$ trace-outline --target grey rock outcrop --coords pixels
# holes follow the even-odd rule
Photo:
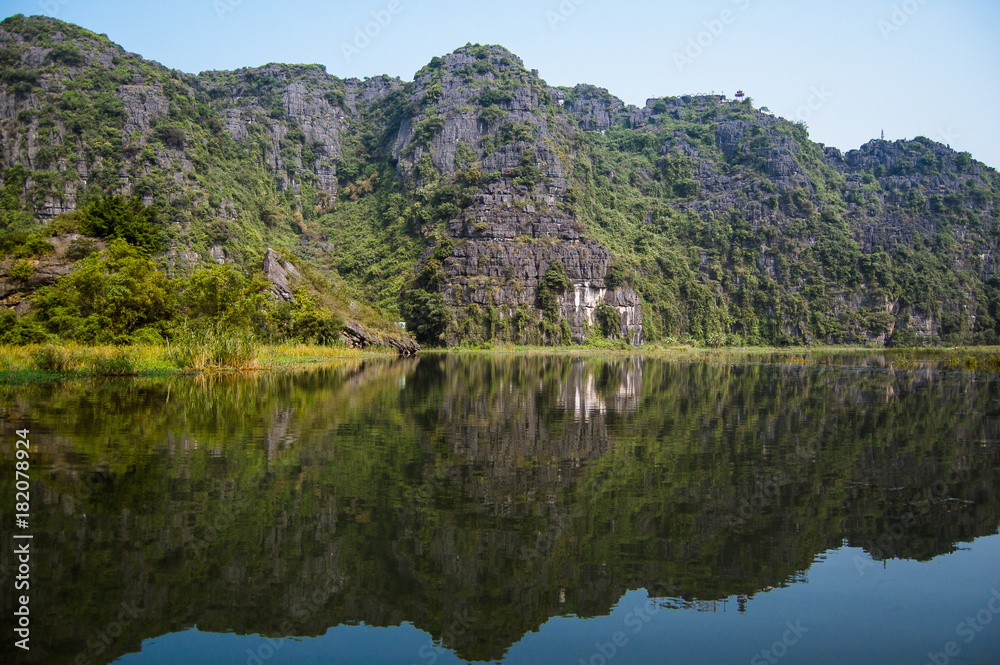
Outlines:
[[[372,330],[356,321],[348,320],[345,325],[342,335],[342,340],[352,347],[365,349],[375,347],[380,347],[395,350],[400,356],[408,356],[415,355],[420,349],[420,345],[406,334],[398,334],[380,333]]]
[[[290,283],[301,275],[294,265],[284,259],[274,250],[268,247],[263,263],[262,269],[271,285],[271,292],[275,300],[282,300],[288,302],[294,301],[295,297]]]
[[[447,234],[456,241],[451,254],[443,263],[445,281],[442,292],[448,305],[458,309],[473,304],[481,308],[493,307],[505,318],[513,317],[519,309],[531,311],[537,308],[540,281],[552,263],[561,262],[572,284],[571,289],[557,297],[560,317],[569,323],[574,341],[581,342],[598,325],[597,312],[601,305],[613,308],[621,321],[615,336],[637,346],[644,342],[641,298],[632,288],[622,286],[609,289],[605,281],[612,256],[606,248],[582,235],[579,223],[563,214],[547,209],[544,202],[525,198],[522,193],[495,184],[481,195],[477,204],[447,225]]]

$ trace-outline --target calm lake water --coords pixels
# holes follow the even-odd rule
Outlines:
[[[411,360],[356,363],[287,375],[80,382],[46,386],[0,386],[0,490],[3,663],[244,664],[353,663],[427,665],[479,662],[609,665],[642,664],[1000,663],[1000,380],[996,375],[887,367],[874,356],[821,365],[685,363],[649,359],[433,355]],[[14,650],[14,440],[27,427],[31,437],[31,651]]]

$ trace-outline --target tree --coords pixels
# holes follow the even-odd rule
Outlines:
[[[84,233],[108,240],[123,239],[146,254],[158,253],[164,249],[165,241],[162,229],[157,223],[158,211],[154,206],[144,206],[140,197],[136,196],[129,199],[118,195],[91,200],[82,210],[83,220],[81,227]]]
[[[267,282],[261,277],[248,278],[229,265],[218,265],[196,271],[181,289],[179,300],[189,318],[207,318],[233,328],[246,328],[252,326],[266,305],[267,299]]]
[[[33,315],[49,332],[84,342],[127,342],[133,333],[143,328],[153,328],[163,334],[176,315],[176,284],[157,269],[153,261],[122,239],[113,240],[106,252],[80,261],[76,270],[52,286],[39,289],[32,298]]]
[[[418,288],[407,291],[400,300],[400,308],[407,322],[408,329],[412,331],[419,342],[426,344],[436,344],[440,342],[452,320],[452,315],[441,294],[436,292],[432,293]]]

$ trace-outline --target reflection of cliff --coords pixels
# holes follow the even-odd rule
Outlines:
[[[588,371],[586,362],[582,360],[572,362],[571,380],[560,385],[559,406],[573,413],[576,419],[588,420],[595,414],[603,415],[609,412],[622,414],[635,411],[641,391],[643,359],[632,358],[624,360],[603,362],[597,371]]]
[[[694,602],[754,593],[801,576],[817,554],[847,539],[878,557],[930,558],[974,537],[995,532],[1000,519],[998,455],[992,384],[977,383],[973,375],[848,370],[835,367],[688,365],[642,360],[430,356],[419,360],[258,379],[114,383],[17,389],[17,400],[5,394],[1,436],[14,423],[31,427],[42,473],[33,492],[39,541],[37,629],[48,641],[37,662],[71,662],[81,650],[99,663],[139,646],[139,640],[195,624],[204,630],[275,634],[290,619],[296,634],[315,635],[345,621],[390,626],[407,620],[440,638],[458,615],[473,620],[446,643],[466,658],[493,659],[552,615],[606,613],[626,589],[639,587]],[[87,640],[114,619],[124,602],[142,611],[100,655],[88,650]],[[9,594],[0,603],[8,617]]]

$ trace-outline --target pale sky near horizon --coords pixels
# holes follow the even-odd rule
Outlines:
[[[323,64],[333,76],[362,78],[386,73],[407,80],[435,55],[443,55],[468,42],[502,44],[551,85],[589,83],[603,87],[630,104],[642,106],[647,98],[701,92],[734,93],[741,88],[759,105],[787,118],[806,121],[813,139],[847,151],[885,133],[887,140],[923,135],[967,152],[994,168],[1000,167],[1000,136],[994,119],[1000,104],[1000,2],[993,0],[842,0],[835,2],[780,0],[708,0],[703,2],[603,0],[509,0],[505,2],[442,0],[364,0],[324,2],[317,0],[181,0],[139,3],[135,0],[0,0],[1,16],[46,14],[104,34],[126,49],[173,68],[192,73],[278,62]]]

